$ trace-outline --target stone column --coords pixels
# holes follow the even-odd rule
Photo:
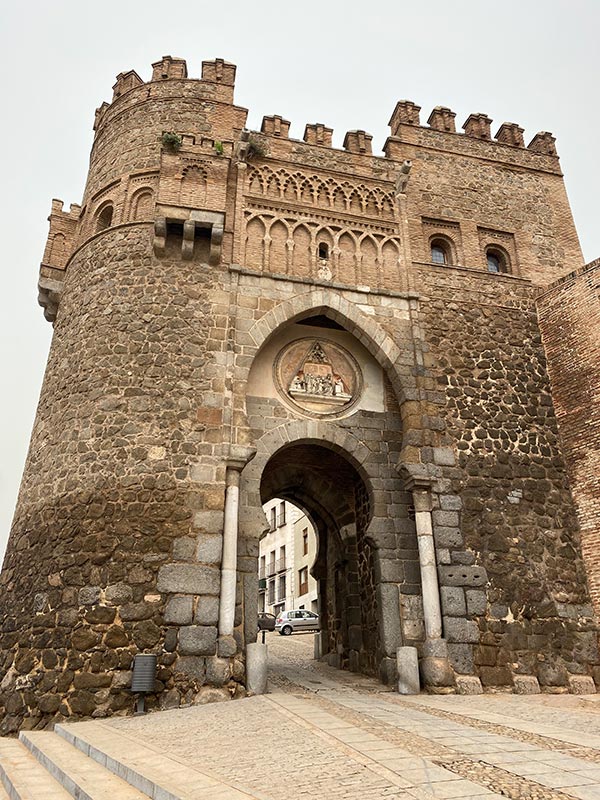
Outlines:
[[[442,621],[435,548],[432,523],[430,487],[417,485],[413,483],[412,492],[415,511],[415,521],[419,556],[422,590],[422,594],[426,639],[439,639],[442,635]]]
[[[221,575],[218,638],[233,636],[236,600],[237,565],[237,555],[239,516],[239,495],[241,471],[254,455],[256,450],[248,448],[239,448],[231,447],[230,457],[227,461],[224,518],[223,545],[221,568]]]
[[[446,641],[442,637],[442,619],[435,544],[433,534],[432,514],[431,481],[426,478],[410,478],[405,487],[412,492],[414,508],[422,589],[422,596],[425,630],[425,640],[422,646],[419,665],[422,681],[425,686],[434,686],[438,687],[453,686],[455,682],[453,669],[449,664]]]

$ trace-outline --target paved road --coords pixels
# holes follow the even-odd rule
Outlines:
[[[368,678],[338,671],[312,660],[313,635],[283,637],[270,633],[270,694],[259,697],[106,722],[134,740],[142,736],[144,743],[182,762],[213,773],[230,786],[260,800],[317,800],[399,798],[410,800],[445,800],[510,798],[514,800],[600,800],[600,704],[595,697],[560,695],[520,696],[504,694],[477,696],[423,696],[403,698]]]

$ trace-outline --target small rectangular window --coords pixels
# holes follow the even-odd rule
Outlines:
[[[304,567],[299,570],[299,596],[306,594],[308,591],[308,567]]]

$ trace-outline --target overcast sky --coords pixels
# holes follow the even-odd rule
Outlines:
[[[345,131],[362,127],[373,134],[373,151],[379,154],[388,132],[387,123],[397,99],[409,99],[421,106],[423,123],[435,105],[449,105],[457,114],[457,128],[473,112],[486,112],[493,120],[492,133],[506,120],[525,127],[526,144],[541,129],[554,133],[586,262],[600,256],[598,213],[600,106],[598,99],[598,35],[600,8],[598,0],[503,0],[430,0],[370,2],[314,0],[299,2],[170,0],[32,1],[3,5],[0,18],[1,93],[4,123],[0,126],[2,265],[0,436],[0,555],[8,535],[52,333],[36,301],[36,280],[48,229],[47,218],[52,197],[80,203],[85,180],[95,107],[111,99],[115,75],[132,68],[148,81],[152,63],[165,54],[187,58],[189,77],[200,77],[202,60],[220,57],[237,64],[236,103],[249,108],[249,127],[258,128],[264,114],[281,114],[292,122],[290,135],[301,139],[306,122],[323,122],[334,129],[334,146],[341,147]]]

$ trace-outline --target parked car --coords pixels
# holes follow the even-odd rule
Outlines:
[[[290,635],[294,632],[313,631],[320,631],[319,617],[316,613],[302,609],[282,612],[277,618],[275,628],[281,635]]]
[[[274,631],[276,622],[276,617],[272,614],[264,612],[260,612],[258,615],[258,628],[259,632],[264,630],[265,631]]]

